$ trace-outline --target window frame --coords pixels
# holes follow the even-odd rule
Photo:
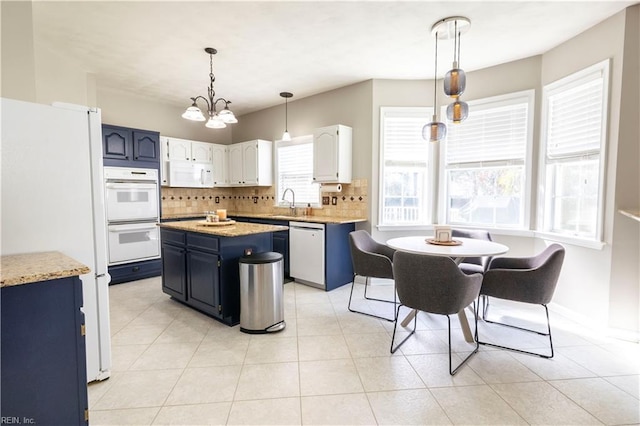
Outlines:
[[[538,236],[565,242],[578,242],[586,246],[596,248],[602,248],[604,241],[605,195],[607,176],[607,154],[608,144],[610,75],[611,59],[606,59],[543,86],[542,91],[542,106],[541,113],[539,169],[538,173],[539,177],[538,206],[536,232]],[[602,104],[600,138],[600,145],[597,153],[584,151],[580,153],[550,160],[547,155],[549,115],[549,98],[555,94],[570,90],[580,85],[588,83],[594,74],[600,74],[602,78]],[[598,171],[598,194],[596,219],[594,236],[590,237],[552,229],[553,223],[552,217],[555,213],[554,206],[549,189],[551,189],[554,182],[548,182],[548,176],[549,168],[556,164],[574,162],[580,159],[590,159],[598,157],[599,164]]]
[[[385,118],[389,115],[404,113],[413,113],[418,114],[424,117],[424,124],[430,123],[434,108],[430,107],[398,107],[380,106],[380,113],[378,157],[378,214],[376,227],[381,231],[419,230],[424,229],[431,229],[433,223],[435,204],[435,199],[437,180],[437,166],[434,160],[436,157],[434,149],[434,144],[423,140],[424,144],[429,144],[426,161],[425,187],[424,200],[426,204],[424,208],[425,218],[421,223],[404,224],[383,223],[384,196],[385,172],[385,159],[384,155],[385,143]]]
[[[312,149],[311,159],[312,169],[313,167],[313,134],[292,137],[290,141],[279,140],[275,141],[273,154],[274,156],[274,177],[275,185],[274,207],[290,207],[290,203],[287,201],[282,201],[280,198],[280,172],[278,150],[281,147],[292,146],[306,144],[310,144]],[[305,207],[309,204],[314,208],[322,208],[320,189],[320,185],[311,181],[310,185],[317,185],[318,199],[316,203],[310,203],[307,201],[296,200],[294,207]]]
[[[488,229],[504,231],[508,234],[516,234],[531,231],[531,220],[533,185],[532,181],[533,171],[533,145],[535,122],[535,88],[500,95],[467,101],[471,115],[474,107],[489,105],[493,105],[497,108],[512,104],[521,104],[523,100],[528,104],[526,124],[526,143],[523,164],[523,189],[522,222],[521,226],[505,226],[474,223],[455,223],[454,226],[462,228],[467,227],[471,228],[480,227]],[[446,159],[447,149],[446,145],[440,149],[438,163],[439,172],[438,177],[438,220],[442,223],[449,223],[448,218],[449,207],[448,198],[447,171],[454,170],[459,167],[449,168]],[[510,166],[510,160],[495,160],[493,161],[482,161],[466,163],[456,163],[470,166],[476,166],[479,171],[486,165],[490,168],[492,164],[498,166]],[[441,115],[445,116],[446,109],[443,105]],[[448,122],[447,126],[453,126],[453,123]],[[447,144],[446,138],[442,144]]]

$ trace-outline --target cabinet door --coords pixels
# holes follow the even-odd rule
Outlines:
[[[219,273],[218,256],[214,254],[196,250],[189,250],[187,263],[189,278],[188,282],[189,298],[189,303],[195,307],[213,315],[217,317],[222,317],[219,307],[220,303]]]
[[[162,286],[164,292],[180,300],[186,300],[186,250],[182,247],[175,246],[163,243],[161,248],[162,266]]]
[[[279,232],[273,232],[273,250],[283,255],[284,263],[284,274],[287,278],[289,275],[289,240],[288,231],[283,231]]]
[[[168,156],[169,160],[174,161],[191,161],[191,142],[189,141],[178,139],[172,138],[168,138],[168,149],[169,147]]]
[[[249,185],[257,185],[259,176],[258,171],[258,142],[249,142],[243,145],[243,180],[244,184]]]
[[[228,149],[229,171],[229,180],[232,185],[240,185],[244,183],[243,160],[243,144],[233,144]]]
[[[126,129],[104,125],[102,126],[103,148],[103,158],[110,159],[129,160],[131,156],[131,132],[127,129]]]
[[[314,161],[313,180],[318,182],[329,181],[335,181],[338,177],[338,145],[337,130],[335,126],[331,126],[325,128],[317,129],[314,133],[313,149]]]
[[[196,162],[205,163],[212,163],[212,144],[204,142],[200,142],[192,141],[191,144],[191,155],[192,161]]]
[[[213,178],[214,186],[226,186],[229,184],[228,171],[228,155],[227,146],[223,145],[219,145],[213,144],[212,147]]]
[[[133,130],[133,145],[134,161],[141,161],[159,163],[160,157],[159,134],[154,132],[139,131]]]

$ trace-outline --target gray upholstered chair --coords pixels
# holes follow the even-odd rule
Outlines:
[[[449,371],[452,376],[479,350],[477,342],[474,349],[455,369],[452,369],[451,350],[451,322],[450,315],[456,314],[471,304],[474,303],[474,315],[477,334],[477,313],[475,301],[478,297],[482,282],[482,274],[467,275],[462,272],[451,258],[447,257],[408,253],[399,251],[394,254],[393,263],[394,275],[400,304],[397,310],[390,350],[393,354],[415,331],[416,327],[417,315],[414,319],[413,331],[394,348],[395,337],[400,307],[405,306],[420,311],[437,314],[446,315],[448,320],[449,366]]]
[[[517,258],[499,257],[492,260],[484,276],[480,295],[526,303],[542,305],[545,309],[547,325],[547,331],[543,332],[504,323],[493,321],[487,319],[488,303],[483,308],[482,317],[485,322],[502,325],[548,337],[549,339],[550,355],[542,354],[480,341],[476,327],[476,340],[481,344],[547,358],[552,358],[554,354],[548,310],[547,305],[552,299],[564,259],[565,251],[560,244],[552,244],[537,255],[532,257]]]
[[[348,306],[349,311],[366,315],[393,322],[394,318],[388,318],[366,312],[355,310],[351,306],[356,276],[360,276],[365,278],[364,294],[364,299],[390,303],[394,303],[394,313],[395,311],[396,297],[395,284],[393,292],[393,300],[380,299],[367,296],[367,289],[370,278],[375,278],[394,279],[393,272],[392,261],[395,250],[383,244],[378,243],[371,237],[369,233],[363,230],[350,232],[349,236],[350,248],[354,273]]]
[[[491,257],[470,257],[464,259],[462,263],[459,266],[462,271],[467,274],[480,273],[484,273],[486,270],[491,259]],[[452,229],[452,238],[458,237],[465,238],[469,238],[492,241],[491,237],[488,231],[482,230]]]

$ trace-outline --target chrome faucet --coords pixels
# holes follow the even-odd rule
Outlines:
[[[282,201],[286,201],[285,196],[288,191],[290,191],[292,195],[292,200],[290,203],[290,209],[292,213],[293,217],[294,216],[296,215],[295,204],[295,195],[294,191],[290,188],[286,188],[283,193],[282,197]]]

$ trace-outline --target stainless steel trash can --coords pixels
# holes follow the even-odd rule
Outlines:
[[[284,277],[283,258],[282,254],[274,252],[265,252],[242,256],[239,261],[240,285],[240,330],[245,333],[258,334],[282,331],[285,327],[283,297],[283,285]]]

